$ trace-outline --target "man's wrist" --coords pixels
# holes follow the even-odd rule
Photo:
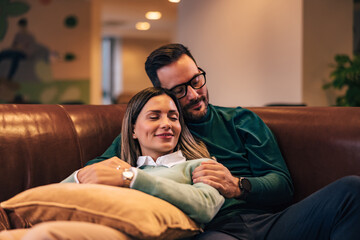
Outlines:
[[[239,188],[240,190],[240,194],[237,198],[242,200],[246,200],[251,191],[251,185],[250,180],[244,177],[240,177],[238,183]]]

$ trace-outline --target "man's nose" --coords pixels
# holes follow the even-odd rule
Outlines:
[[[196,90],[189,85],[188,87],[187,85],[187,98],[191,100],[192,99],[196,99],[199,95]]]

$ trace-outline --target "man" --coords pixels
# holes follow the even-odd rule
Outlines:
[[[23,18],[18,21],[19,31],[15,36],[12,44],[11,48],[0,52],[0,62],[5,59],[11,59],[11,65],[7,77],[7,81],[11,82],[12,81],[18,67],[20,61],[25,59],[31,57],[35,50],[36,44],[35,38],[32,34],[27,31],[27,23],[28,25],[27,19]]]
[[[179,100],[188,126],[193,135],[202,140],[207,145],[209,152],[219,161],[204,163],[195,170],[193,176],[193,182],[203,182],[216,188],[221,194],[227,198],[224,205],[216,216],[206,227],[204,232],[194,239],[338,239],[357,239],[360,233],[358,226],[360,222],[360,177],[349,177],[343,178],[284,210],[277,212],[278,207],[289,202],[293,193],[293,188],[290,176],[277,144],[271,132],[258,116],[248,110],[241,108],[229,108],[210,105],[206,82],[206,72],[198,67],[195,60],[187,48],[180,44],[169,44],[157,49],[149,55],[145,64],[146,71],[154,86],[159,86],[172,90]],[[79,171],[78,176],[80,182],[91,182],[111,184],[111,176],[104,176],[101,172],[101,164],[95,164]],[[118,137],[102,156],[89,162],[87,165],[105,160],[117,155],[119,148],[120,137]]]

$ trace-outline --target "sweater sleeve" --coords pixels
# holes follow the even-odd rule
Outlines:
[[[135,181],[132,186],[132,188],[160,198],[172,204],[177,207],[190,217],[199,223],[207,223],[216,215],[225,200],[214,187],[201,183],[197,183],[192,185],[189,184],[179,183],[173,180],[167,178],[151,175],[143,170],[139,170]]]
[[[276,205],[290,201],[293,194],[293,187],[291,177],[274,136],[271,131],[261,119],[256,114],[249,111],[246,118],[246,121],[241,123],[241,127],[244,131],[241,131],[245,144],[246,154],[249,162],[249,166],[253,176],[247,176],[252,186],[251,192],[248,197],[247,201],[257,204],[266,205]]]
[[[89,161],[85,164],[85,166],[89,165],[106,160],[115,156],[120,157],[121,147],[121,134],[119,134],[113,141],[112,143],[108,148],[102,155],[95,158]]]

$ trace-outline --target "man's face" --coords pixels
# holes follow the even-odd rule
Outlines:
[[[186,83],[196,75],[200,72],[198,68],[194,62],[190,57],[185,54],[183,54],[177,61],[173,63],[158,69],[157,74],[161,84],[161,87],[168,89],[170,89],[180,84]],[[184,115],[185,120],[197,120],[206,115],[207,111],[208,101],[208,92],[205,84],[202,88],[198,89],[194,89],[190,86],[187,86],[187,94],[183,98],[179,99]]]

